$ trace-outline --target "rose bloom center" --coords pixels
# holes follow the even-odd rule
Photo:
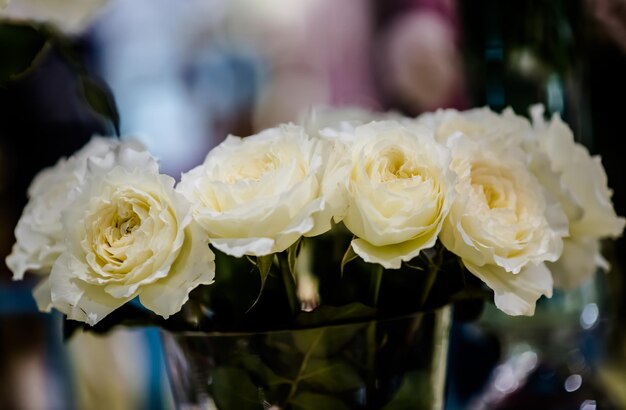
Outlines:
[[[105,274],[124,275],[130,271],[129,261],[131,257],[129,251],[134,243],[138,240],[137,235],[142,225],[142,221],[149,211],[149,205],[147,200],[137,195],[131,195],[127,192],[116,196],[102,205],[98,210],[89,216],[86,221],[86,237],[82,247],[87,251],[89,264],[98,273]]]
[[[394,147],[383,151],[378,159],[369,162],[366,166],[366,171],[370,178],[381,183],[386,183],[390,189],[394,187],[394,183],[401,182],[400,189],[406,182],[410,181],[418,184],[424,181],[424,179],[429,179],[427,173],[412,160],[408,157],[406,153],[400,149]]]
[[[274,153],[264,153],[255,157],[247,159],[238,163],[237,172],[228,175],[226,179],[226,183],[233,184],[240,180],[259,181],[264,175],[276,170],[279,166],[280,160]]]

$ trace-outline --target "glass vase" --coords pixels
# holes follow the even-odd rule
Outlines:
[[[376,320],[303,329],[252,333],[204,333],[200,332],[162,333],[166,362],[176,407],[181,410],[202,409],[238,410],[259,409],[442,409],[450,318],[450,309],[445,307],[435,311],[382,320]]]
[[[534,318],[508,317],[488,308],[478,325],[489,332],[498,335],[502,349],[502,358],[494,370],[485,388],[466,408],[474,410],[513,410],[535,408],[546,408],[562,410],[622,409],[614,403],[602,378],[602,358],[605,348],[605,335],[608,323],[602,311],[601,288],[601,276],[597,276],[595,280],[587,282],[577,289],[566,292],[556,291],[551,299],[543,299],[538,303]]]

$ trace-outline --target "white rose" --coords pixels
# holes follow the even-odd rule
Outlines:
[[[72,189],[83,181],[87,166],[87,158],[102,158],[122,146],[143,149],[137,141],[131,141],[123,143],[113,138],[95,137],[72,157],[60,159],[53,167],[45,168],[35,177],[28,190],[29,201],[24,210],[15,230],[16,242],[13,247],[12,252],[6,259],[7,266],[12,270],[14,280],[21,280],[26,271],[37,273],[48,274],[55,260],[65,250],[64,233],[61,221],[61,213],[72,200]]]
[[[371,122],[403,118],[399,114],[392,112],[375,112],[359,107],[334,107],[318,106],[309,110],[301,116],[300,121],[308,135],[323,140],[324,154],[326,160],[325,171],[322,180],[322,190],[328,205],[327,212],[333,215],[335,222],[339,222],[345,216],[348,205],[346,186],[351,166],[350,151],[355,138],[355,129],[360,126]]]
[[[321,182],[328,148],[321,140],[310,138],[300,126],[283,125],[246,138],[230,136],[208,154],[203,164],[183,175],[178,188],[194,205],[194,217],[208,232],[212,244],[223,252],[238,257],[245,255],[261,256],[285,250],[303,236],[314,236],[330,229],[333,210],[324,196]]]
[[[193,221],[190,203],[174,190],[174,179],[158,173],[158,164],[148,153],[123,147],[100,158],[90,158],[87,175],[75,191],[74,199],[63,212],[62,224],[66,240],[66,249],[55,261],[50,275],[35,291],[35,298],[41,310],[47,310],[53,307],[66,314],[68,318],[94,324],[125,303],[138,296],[144,306],[165,318],[179,311],[188,298],[188,293],[198,285],[212,283],[214,276],[214,256],[209,247],[205,232]]]
[[[534,161],[540,165],[535,167],[535,172],[541,175],[545,186],[557,196],[566,212],[569,222],[569,237],[565,238],[563,257],[557,261],[548,265],[554,276],[555,286],[567,289],[574,288],[590,277],[598,267],[608,267],[600,253],[599,239],[609,237],[615,238],[621,235],[625,224],[625,219],[616,215],[611,199],[612,192],[608,187],[606,175],[599,156],[591,156],[585,147],[575,142],[571,129],[556,114],[548,124],[543,118],[543,107],[537,106],[532,110],[535,133],[529,142],[528,149],[533,156]],[[553,175],[551,183],[549,179],[544,176]]]
[[[431,113],[425,113],[414,119],[405,120],[407,127],[425,130],[430,129],[434,130],[436,140],[441,143],[445,143],[456,134],[461,133],[466,137],[474,141],[488,144],[495,143],[500,145],[513,146],[520,145],[532,130],[531,126],[528,120],[515,114],[512,109],[508,108],[499,114],[485,107],[460,112],[453,109],[441,109]]]
[[[350,154],[350,165],[347,186],[349,206],[343,221],[348,229],[358,237],[350,243],[354,251],[367,262],[377,263],[387,268],[395,269],[400,268],[402,261],[408,261],[417,256],[421,250],[433,247],[452,202],[454,193],[455,177],[449,168],[450,156],[448,150],[435,142],[431,134],[414,132],[393,121],[366,124],[356,128]]]
[[[108,0],[11,0],[2,11],[0,17],[19,20],[42,22],[50,23],[56,26],[65,33],[73,34],[77,34],[85,30],[95,17],[98,12],[107,4]]]
[[[496,306],[510,315],[533,315],[536,301],[541,295],[552,296],[552,278],[543,261],[556,261],[561,253],[563,231],[554,229],[552,220],[554,208],[548,201],[540,184],[528,168],[525,154],[521,151],[492,144],[480,143],[461,135],[451,141],[453,152],[452,167],[458,175],[457,196],[443,227],[440,238],[445,247],[460,257],[467,268],[494,290]]]
[[[560,289],[569,290],[574,289],[579,286],[596,272],[597,268],[608,270],[610,266],[606,260],[602,257],[600,244],[600,240],[594,237],[578,236],[564,238],[562,254],[558,261],[545,264],[553,275],[555,287]]]

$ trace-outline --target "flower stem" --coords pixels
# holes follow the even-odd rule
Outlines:
[[[288,256],[286,252],[282,252],[277,255],[279,261],[281,274],[283,281],[287,298],[289,303],[292,315],[298,314],[300,308],[296,291],[296,286],[294,278],[289,265]]]
[[[384,268],[378,264],[374,264],[372,267],[371,297],[373,307],[377,307],[380,290]]]
[[[312,354],[316,349],[321,340],[323,335],[325,332],[325,327],[320,329],[316,330],[317,334],[315,338],[312,342],[310,346],[307,350],[304,356],[297,374],[294,380],[292,381],[289,393],[285,401],[287,403],[289,403],[297,392],[298,384],[303,378],[304,373]]]
[[[425,270],[426,274],[425,282],[423,291],[420,297],[420,306],[423,307],[427,301],[437,276],[437,274],[440,270],[444,252],[442,248],[438,247],[437,252],[433,260],[429,261],[428,269]]]
[[[376,374],[375,370],[376,356],[378,348],[376,341],[376,332],[377,328],[376,321],[372,321],[368,326],[366,335],[367,339],[367,348],[366,367],[367,371],[366,378],[367,376],[366,382],[368,386],[366,392],[374,391],[376,383]],[[369,403],[371,399],[367,396],[367,402]]]
[[[377,336],[377,322],[372,320],[367,329],[367,341],[368,351],[367,356],[368,382],[369,387],[366,391],[371,392],[375,391],[376,381],[376,373],[375,369],[376,361],[376,356],[378,351]],[[384,269],[383,265],[376,264],[372,264],[372,276],[370,284],[371,301],[373,306],[377,307]],[[368,403],[370,402],[371,398],[367,398]]]

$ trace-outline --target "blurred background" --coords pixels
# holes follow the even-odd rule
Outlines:
[[[25,74],[0,84],[0,255],[3,261],[14,241],[13,230],[26,202],[26,190],[34,174],[84,145],[93,134],[112,135],[111,107],[87,104],[90,95],[115,102],[121,135],[138,137],[161,162],[163,171],[175,177],[202,162],[208,150],[229,134],[248,135],[281,122],[297,120],[300,113],[313,105],[364,107],[376,111],[395,110],[411,116],[441,107],[462,109],[486,105],[498,111],[509,106],[525,116],[529,105],[542,102],[548,112],[560,113],[591,152],[602,156],[618,215],[626,215],[623,107],[626,84],[626,4],[625,0],[305,0],[141,0],[79,1],[13,0],[1,14],[14,20],[44,9],[70,41],[46,46],[37,56],[35,66]],[[626,297],[624,240],[605,244],[605,253],[613,268],[609,274],[600,273],[582,288],[540,303],[535,321],[505,318],[487,308],[478,322],[465,323],[462,319],[482,313],[471,306],[458,306],[448,364],[447,409],[626,409]],[[156,329],[119,329],[103,337],[82,333],[63,343],[60,316],[39,314],[29,293],[37,278],[13,283],[8,269],[1,263],[0,278],[0,409],[171,409],[172,405]],[[38,42],[27,34],[0,28],[0,74],[10,62],[9,54]]]

